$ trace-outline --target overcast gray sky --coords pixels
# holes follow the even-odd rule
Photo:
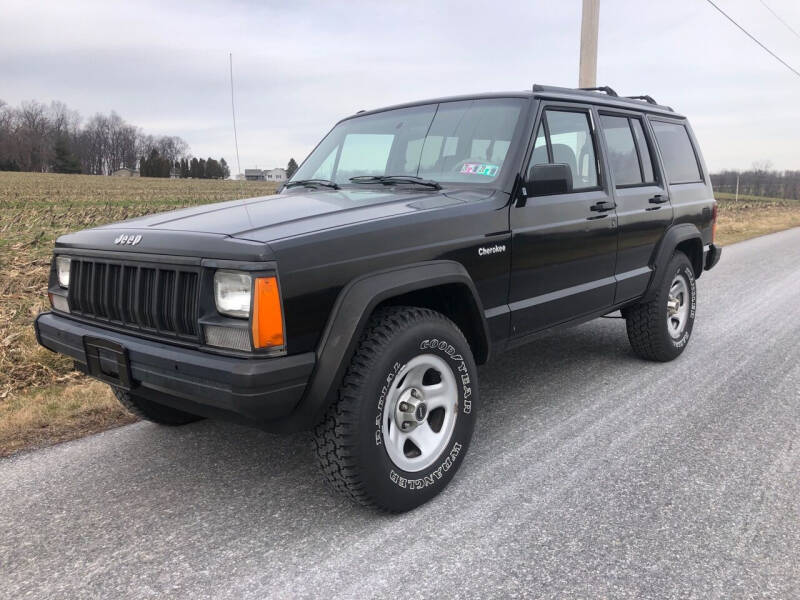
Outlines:
[[[300,162],[335,121],[358,110],[443,95],[528,88],[533,82],[567,86],[577,85],[581,0],[344,2],[152,1],[121,2],[0,0],[0,98],[13,105],[23,100],[62,100],[84,116],[113,110],[148,133],[182,135],[196,156],[223,156],[236,168],[228,83],[228,51],[233,52],[242,168],[284,166],[291,155]],[[646,93],[690,116],[710,168],[748,168],[753,162],[768,160],[778,169],[800,169],[800,79],[756,46],[704,0],[601,0],[598,81],[626,94]],[[719,5],[794,67],[800,70],[800,41],[757,0],[716,0]],[[800,32],[800,3],[795,0],[766,0],[772,9]]]

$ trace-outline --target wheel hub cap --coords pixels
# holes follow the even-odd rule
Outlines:
[[[667,304],[668,308],[668,315],[676,315],[680,307],[680,301],[678,298],[670,297]]]
[[[427,406],[422,398],[422,394],[417,388],[410,388],[403,391],[397,403],[397,407],[395,411],[395,422],[397,427],[406,432],[410,432],[425,420],[428,411]]]
[[[670,287],[667,303],[667,328],[670,335],[675,339],[680,338],[685,329],[688,318],[690,299],[690,294],[688,282],[683,274],[679,273],[674,278]]]
[[[382,417],[381,431],[386,452],[393,463],[404,471],[417,472],[429,467],[440,457],[450,442],[458,414],[458,382],[452,367],[441,357],[431,354],[422,354],[411,359],[397,375],[387,396]]]

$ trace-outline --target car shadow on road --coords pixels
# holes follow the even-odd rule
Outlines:
[[[38,514],[37,529],[43,537],[60,540],[51,552],[68,552],[75,565],[91,559],[103,563],[107,547],[125,564],[135,564],[143,545],[166,564],[161,567],[169,572],[193,573],[203,571],[210,550],[229,566],[247,561],[266,571],[300,554],[307,564],[326,563],[335,544],[357,542],[365,549],[382,547],[386,539],[406,539],[408,527],[427,532],[432,520],[457,507],[488,479],[507,468],[508,455],[530,440],[547,434],[550,419],[595,403],[597,379],[613,377],[616,370],[634,361],[620,321],[596,321],[559,334],[552,334],[498,357],[480,370],[482,406],[472,447],[459,474],[440,498],[414,511],[398,516],[365,510],[328,491],[321,481],[312,453],[309,434],[276,435],[243,426],[207,420],[174,429],[142,422],[18,458],[19,479],[31,486],[32,493],[18,496],[18,512]],[[28,535],[22,526],[15,534],[22,540]],[[46,484],[37,478],[46,471]]]
[[[132,448],[122,450],[145,467],[128,467],[118,464],[117,469],[133,469],[130,474],[140,487],[179,486],[184,497],[209,498],[219,497],[220,502],[239,504],[238,511],[256,510],[265,515],[287,506],[298,509],[305,505],[309,513],[333,509],[349,511],[349,503],[331,495],[320,482],[310,444],[310,434],[276,435],[237,425],[212,421],[203,421],[179,428],[169,428],[143,423],[134,426],[138,435],[121,437],[119,442]],[[483,423],[492,423],[488,435],[501,435],[504,427],[513,425],[523,412],[542,403],[560,401],[552,392],[564,382],[584,378],[591,372],[601,372],[617,364],[634,360],[619,321],[594,322],[562,333],[547,335],[527,345],[500,355],[480,370],[482,407],[478,428]],[[257,501],[265,511],[249,505],[248,499]],[[485,430],[480,439],[482,444],[489,444]],[[235,499],[224,492],[231,488],[236,490]]]

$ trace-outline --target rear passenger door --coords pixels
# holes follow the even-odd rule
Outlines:
[[[608,308],[612,305],[616,284],[614,275],[617,241],[615,214],[602,163],[598,158],[597,136],[592,109],[586,106],[552,102],[544,104],[535,130],[533,143],[522,177],[528,180],[533,165],[550,164],[568,165],[572,180],[568,191],[535,195],[523,185],[510,214],[512,234],[512,262],[510,294],[512,336],[517,337]]]
[[[653,273],[649,262],[656,246],[673,219],[673,211],[669,199],[669,192],[655,158],[654,145],[646,122],[641,114],[631,111],[612,111],[600,109],[598,113],[604,146],[604,152],[609,168],[617,210],[618,228],[618,249],[615,273],[617,285],[614,301],[615,305],[643,294]]]

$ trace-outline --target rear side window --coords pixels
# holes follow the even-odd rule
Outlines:
[[[650,147],[644,133],[641,121],[638,119],[631,119],[631,124],[637,144],[642,165],[642,169],[645,182],[655,182],[655,180]]]
[[[600,119],[608,151],[608,160],[617,186],[639,184],[643,181],[633,135],[628,118],[615,116],[601,115]]]
[[[615,179],[616,187],[646,184],[654,182],[654,176],[649,148],[639,118],[607,115],[601,115],[600,119],[607,147],[609,164]]]
[[[695,153],[687,131],[684,125],[659,121],[651,121],[653,129],[662,157],[668,181],[673,184],[700,182],[702,178]]]

